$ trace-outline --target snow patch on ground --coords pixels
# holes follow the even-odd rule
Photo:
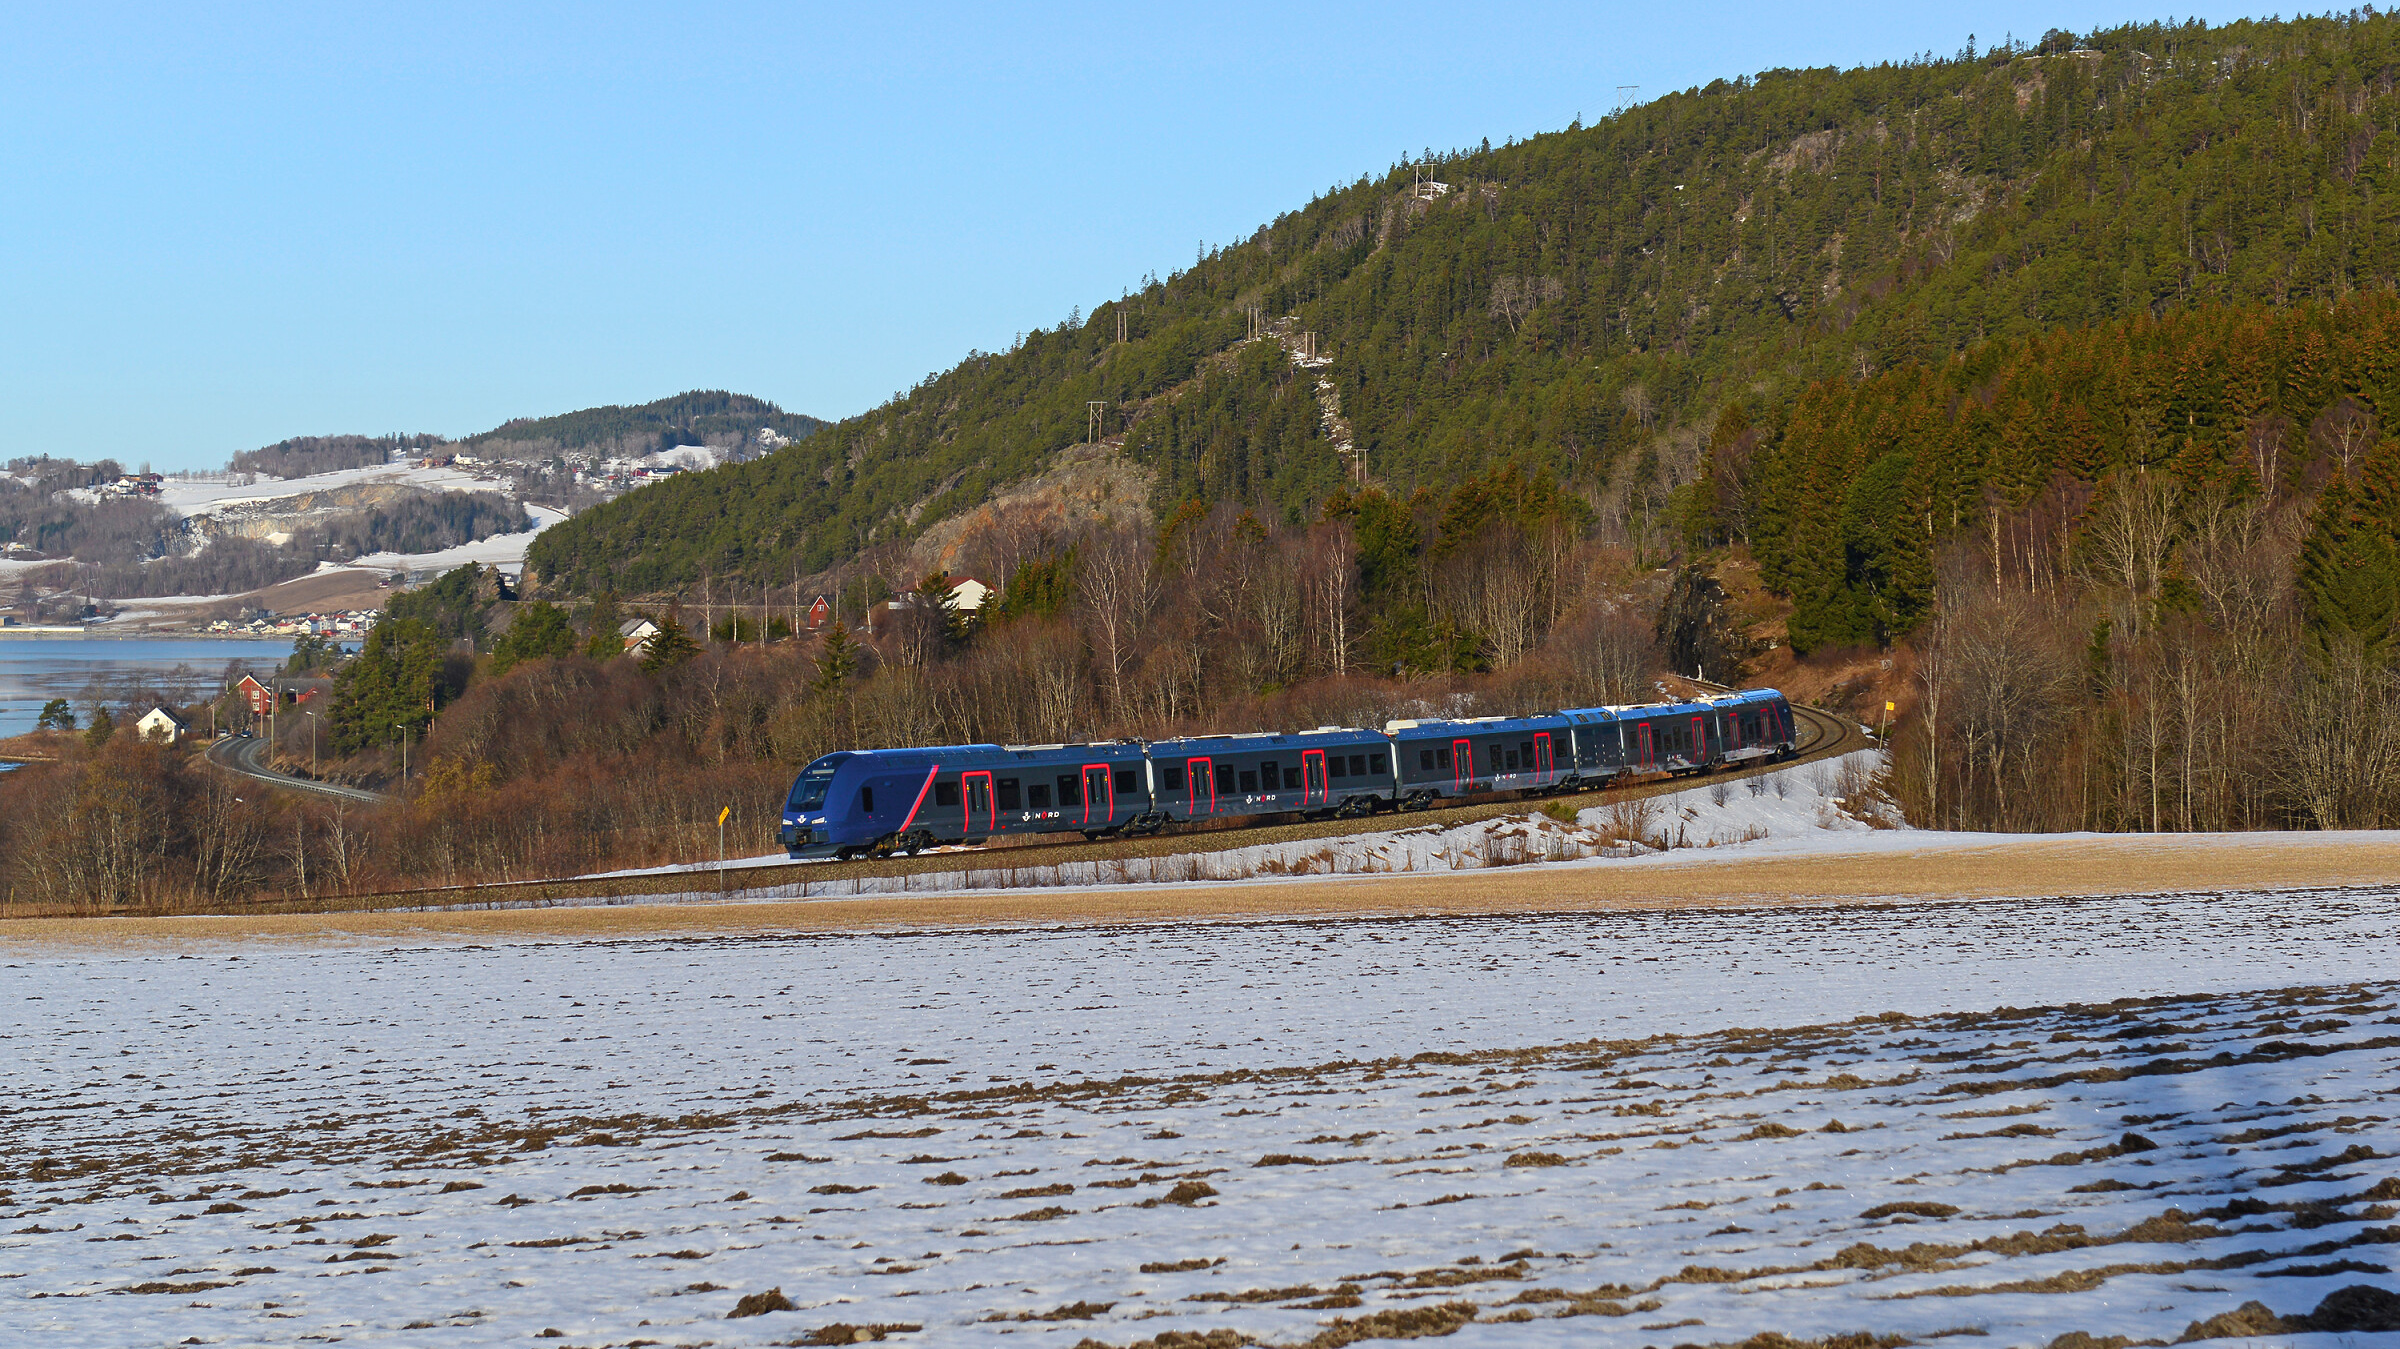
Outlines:
[[[549,507],[528,504],[525,508],[533,522],[531,530],[498,535],[448,549],[423,554],[375,553],[362,555],[349,565],[360,568],[393,571],[446,571],[468,563],[512,569],[521,567],[533,538],[543,530],[567,518],[566,512]]]
[[[450,466],[424,468],[416,460],[344,469],[287,479],[264,475],[241,475],[252,479],[238,484],[225,474],[225,480],[166,479],[155,499],[181,517],[207,516],[229,508],[264,504],[305,494],[370,483],[403,485],[438,492],[496,492],[509,495],[510,483],[479,476],[467,469]]]

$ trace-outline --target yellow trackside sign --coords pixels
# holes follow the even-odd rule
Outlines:
[[[722,827],[730,816],[730,807],[726,806],[720,811],[719,822]]]

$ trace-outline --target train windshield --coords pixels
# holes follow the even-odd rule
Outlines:
[[[800,774],[794,785],[786,809],[793,811],[809,811],[823,808],[830,784],[838,769],[840,761],[836,759],[812,764]]]

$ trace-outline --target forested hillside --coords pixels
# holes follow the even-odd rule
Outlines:
[[[688,392],[637,406],[610,405],[541,418],[519,418],[457,443],[461,446],[516,456],[592,448],[623,454],[637,454],[674,446],[719,444],[754,437],[764,428],[790,441],[803,438],[825,424],[818,419],[786,412],[772,402],[719,390]]]
[[[974,505],[1086,435],[1088,401],[1107,402],[1107,429],[1158,476],[1161,517],[1185,500],[1230,501],[1305,524],[1343,479],[1311,388],[1318,374],[1241,346],[1254,308],[1312,334],[1376,485],[1429,511],[1463,478],[1512,461],[1585,503],[1589,529],[1656,554],[1677,541],[1676,491],[1697,476],[1703,429],[1732,401],[1768,429],[1811,380],[1943,360],[1979,341],[2177,307],[2335,297],[2400,276],[2400,236],[2392,229],[2397,25],[2386,18],[2131,27],[1943,60],[1734,78],[1524,143],[1437,154],[1332,192],[1180,271],[929,378],[905,395],[767,459],[637,495],[545,535],[533,564],[574,589],[668,590],[713,575],[817,572]]]

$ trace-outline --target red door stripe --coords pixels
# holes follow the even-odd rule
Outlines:
[[[916,817],[939,771],[938,763],[931,767],[913,803],[911,809],[899,830],[900,834],[905,835]]]

